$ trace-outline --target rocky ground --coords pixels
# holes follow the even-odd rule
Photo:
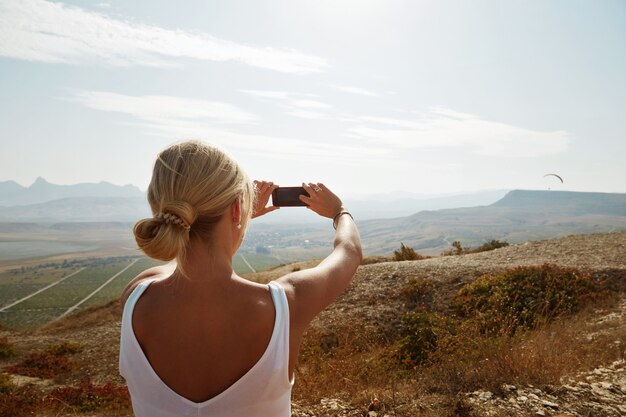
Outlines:
[[[439,284],[433,306],[443,309],[456,289],[483,274],[497,272],[515,266],[549,263],[580,268],[612,279],[617,287],[626,287],[626,232],[618,233],[572,236],[557,239],[519,244],[488,252],[415,261],[377,263],[361,266],[349,290],[313,322],[313,329],[330,329],[343,322],[357,319],[379,330],[398,325],[400,311],[405,308],[403,299],[399,295],[399,288],[409,277],[422,277],[431,279]],[[626,415],[626,364],[621,360],[565,377],[560,385],[551,387],[507,386],[499,393],[480,391],[458,394],[457,415],[530,416],[554,416],[558,415],[589,416],[613,416]],[[83,351],[74,358],[78,365],[75,372],[52,381],[32,379],[14,376],[15,382],[21,384],[34,383],[47,387],[72,384],[87,376],[97,383],[124,383],[117,371],[117,354],[119,347],[119,310],[115,302],[107,306],[89,310],[36,331],[19,333],[0,329],[0,336],[8,336],[20,352],[27,353],[37,351],[48,345],[64,340],[76,341],[83,346]],[[404,415],[396,408],[394,412],[377,406],[373,403],[356,407],[339,398],[320,398],[317,404],[293,403],[293,415],[299,417]],[[626,301],[617,308],[610,311],[598,312],[597,320],[607,320],[626,328]],[[300,267],[311,267],[312,263],[299,265],[295,264],[259,274],[249,278],[268,281]],[[423,399],[416,398],[403,401],[419,403],[411,409],[430,409],[428,415],[437,415],[436,406]],[[626,340],[617,340],[616,343],[626,346]],[[585,337],[595,337],[591,335],[581,335],[582,344]],[[0,365],[12,364],[11,360]]]
[[[550,415],[587,416],[626,416],[626,363],[623,359],[608,365],[564,379],[563,385],[541,389],[532,386],[522,387],[507,384],[504,388],[506,395],[499,397],[488,391],[477,391],[466,394],[466,401],[473,405],[476,413],[480,415],[519,415],[546,416]]]

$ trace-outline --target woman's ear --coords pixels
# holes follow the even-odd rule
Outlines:
[[[241,224],[242,213],[241,212],[241,197],[237,197],[235,201],[232,203],[231,208],[231,213],[232,219],[235,224]]]

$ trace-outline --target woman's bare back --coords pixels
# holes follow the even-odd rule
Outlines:
[[[275,310],[269,289],[263,285],[233,280],[229,285],[198,288],[177,289],[167,280],[159,280],[152,283],[136,303],[132,320],[135,335],[151,365],[162,381],[178,394],[194,402],[202,402],[214,397],[224,391],[249,371],[263,355],[270,341],[275,321]]]

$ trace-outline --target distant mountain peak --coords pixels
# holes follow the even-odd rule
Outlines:
[[[49,182],[42,177],[40,176],[38,176],[31,186],[31,187],[33,186],[42,185],[46,185],[50,184]]]

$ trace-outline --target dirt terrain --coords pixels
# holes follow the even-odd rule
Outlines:
[[[626,284],[626,232],[570,236],[557,239],[523,243],[481,253],[433,258],[418,261],[386,262],[361,266],[348,290],[332,305],[314,320],[311,332],[327,332],[353,320],[367,324],[362,331],[384,332],[399,325],[400,313],[407,308],[399,293],[402,285],[411,277],[426,277],[438,283],[433,306],[444,310],[449,299],[459,287],[483,274],[497,272],[519,265],[537,265],[549,263],[582,269],[610,279],[615,287],[624,288]],[[581,369],[578,374],[567,376],[557,388],[510,386],[506,397],[486,391],[459,393],[456,399],[473,411],[465,413],[457,410],[456,415],[492,415],[533,416],[540,415],[613,416],[626,415],[626,366],[624,359],[626,340],[617,340],[623,352],[622,360],[606,364],[596,369]],[[48,380],[12,376],[17,384],[33,383],[45,391],[57,386],[76,384],[86,376],[98,384],[125,382],[117,373],[120,323],[120,311],[115,301],[105,306],[90,309],[32,332],[16,332],[0,329],[0,337],[7,336],[22,355],[38,351],[61,341],[73,341],[83,346],[83,350],[71,358],[79,365],[70,373]],[[368,403],[356,405],[340,395],[335,398],[320,398],[318,403],[300,404],[296,398],[299,383],[297,373],[293,409],[293,416],[363,416],[368,414]],[[406,408],[397,407],[390,411],[373,411],[368,415],[416,415],[415,410],[424,410],[423,415],[448,415],[444,413],[437,414],[437,403],[427,398],[403,398]],[[626,301],[609,311],[597,311],[597,321],[605,320],[622,329],[626,328]],[[295,270],[314,266],[313,262],[285,266],[246,277],[265,282]],[[84,415],[131,415],[127,412],[97,412]],[[18,362],[18,358],[0,361],[0,368]],[[73,411],[38,415],[77,415]],[[594,335],[581,335],[581,344],[587,338]]]

